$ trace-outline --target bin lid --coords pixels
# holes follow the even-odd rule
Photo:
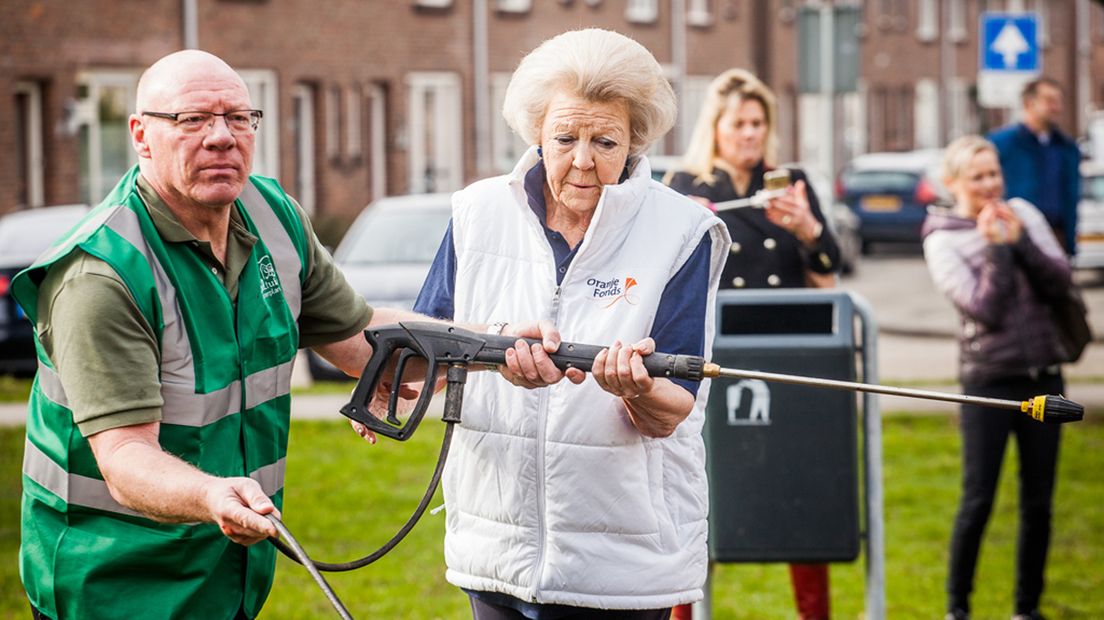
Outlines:
[[[716,334],[713,349],[732,347],[779,348],[783,349],[855,347],[854,331],[855,307],[849,292],[838,290],[813,289],[756,290],[724,290],[717,293]]]

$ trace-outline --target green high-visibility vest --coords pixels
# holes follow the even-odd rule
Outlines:
[[[35,264],[15,277],[11,291],[35,324],[38,288],[51,264],[78,250],[106,261],[121,278],[159,340],[161,391],[164,401],[159,439],[164,450],[215,476],[251,476],[280,508],[290,411],[290,377],[299,339],[297,324],[309,242],[292,203],[274,180],[252,176],[236,205],[248,230],[259,238],[241,274],[236,308],[220,281],[188,246],[162,241],[137,191],[137,166],[125,175],[107,198]],[[262,542],[247,549],[226,539],[215,524],[166,524],[154,522],[119,504],[110,495],[87,441],[77,429],[58,375],[38,345],[39,369],[30,398],[23,474],[21,576],[32,605],[55,618],[232,618],[241,608],[249,618],[257,615],[270,589],[275,567],[275,548]]]

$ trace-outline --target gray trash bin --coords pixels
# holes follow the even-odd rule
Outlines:
[[[859,552],[857,396],[850,392],[754,380],[721,378],[712,383],[705,427],[710,494],[709,541],[711,559],[720,562],[819,562],[855,560]],[[717,295],[717,328],[712,360],[725,367],[847,380],[856,379],[855,309],[847,292],[825,290],[757,291],[723,291]]]

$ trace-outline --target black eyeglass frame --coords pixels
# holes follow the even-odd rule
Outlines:
[[[252,120],[251,124],[253,132],[256,132],[263,117],[263,111],[256,109],[242,109],[240,110],[233,110],[222,113],[217,113],[197,110],[172,113],[164,112],[142,111],[140,115],[149,116],[170,120],[179,123],[179,117],[190,114],[196,114],[211,115],[212,124],[215,117],[223,117],[225,122],[227,122],[227,127],[230,128],[228,116],[233,114],[248,113]]]

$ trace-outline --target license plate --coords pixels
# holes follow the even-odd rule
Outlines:
[[[864,211],[875,212],[891,212],[900,211],[902,204],[901,200],[898,196],[877,195],[862,197],[861,203],[861,207]]]

